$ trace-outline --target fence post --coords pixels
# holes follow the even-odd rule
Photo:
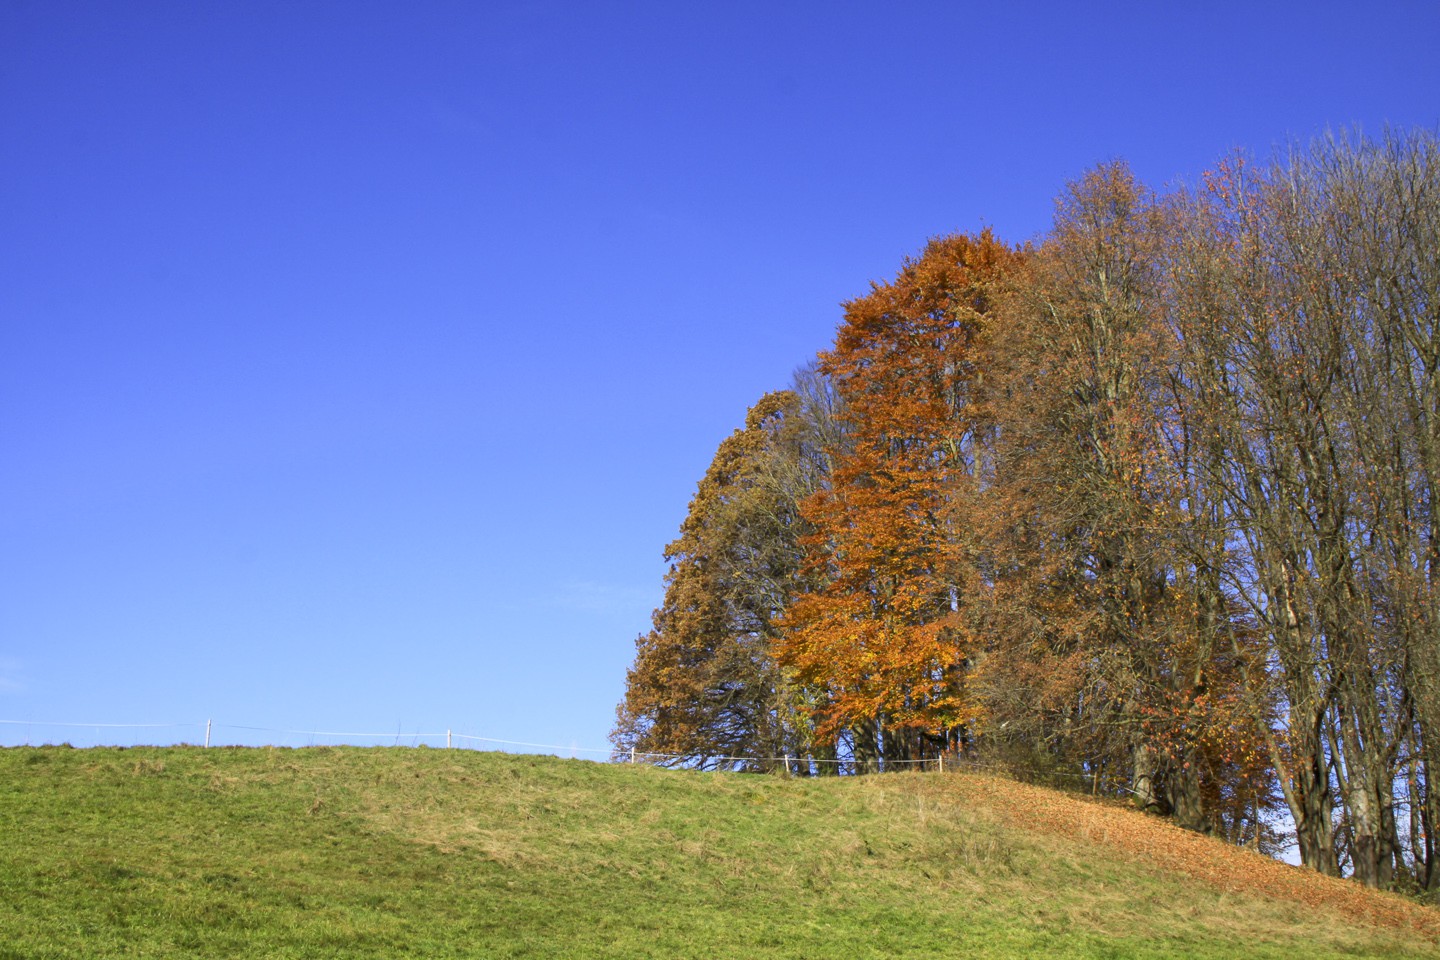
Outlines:
[[[630,752],[630,763],[633,764],[636,762],[636,748],[632,745]]]
[[[211,743],[211,729],[213,720],[207,719],[206,725],[205,742],[204,744],[205,748],[209,748]]]
[[[787,775],[791,775],[790,755],[787,753],[784,758],[785,766],[785,770]]]
[[[937,756],[938,772],[943,774],[943,753]]]
[[[452,749],[452,731],[449,729],[447,729],[446,736],[446,750]]]

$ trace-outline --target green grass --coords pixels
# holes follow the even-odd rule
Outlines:
[[[917,774],[819,780],[666,771],[528,756],[419,749],[0,749],[0,960],[96,957],[475,957],[775,958],[1008,957],[1440,957],[1433,935],[1347,922],[1304,905],[1214,889],[1088,839],[1041,834],[1009,819],[976,780]]]

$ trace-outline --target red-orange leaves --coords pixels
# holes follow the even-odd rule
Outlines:
[[[821,367],[843,400],[850,444],[834,460],[831,488],[806,500],[801,511],[816,530],[808,545],[813,563],[825,568],[825,587],[795,600],[778,646],[781,659],[805,680],[827,689],[824,722],[829,730],[876,726],[928,736],[935,747],[972,716],[964,689],[967,659],[973,648],[959,613],[974,582],[968,520],[984,455],[985,428],[974,399],[985,371],[975,348],[1000,278],[1020,264],[1019,253],[995,241],[988,231],[977,237],[954,236],[932,241],[918,259],[907,261],[896,279],[849,303],[833,350],[821,355]]]

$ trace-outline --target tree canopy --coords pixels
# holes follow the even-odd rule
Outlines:
[[[787,390],[765,396],[717,452],[674,543],[664,605],[639,645],[613,741],[662,761],[763,769],[792,756],[799,774],[874,771],[948,755],[1121,796],[1186,826],[1274,852],[1288,823],[1305,866],[1379,886],[1440,891],[1440,513],[1440,142],[1430,133],[1320,142],[1267,164],[1227,157],[1196,187],[1155,194],[1119,162],[1096,167],[1063,189],[1049,234],[1021,248],[984,233],[934,238],[891,279],[846,304],[834,343]]]

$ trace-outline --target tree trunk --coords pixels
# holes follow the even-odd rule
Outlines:
[[[1145,812],[1164,816],[1171,812],[1161,762],[1155,750],[1147,744],[1139,743],[1132,750],[1132,780],[1131,787],[1134,805]]]

